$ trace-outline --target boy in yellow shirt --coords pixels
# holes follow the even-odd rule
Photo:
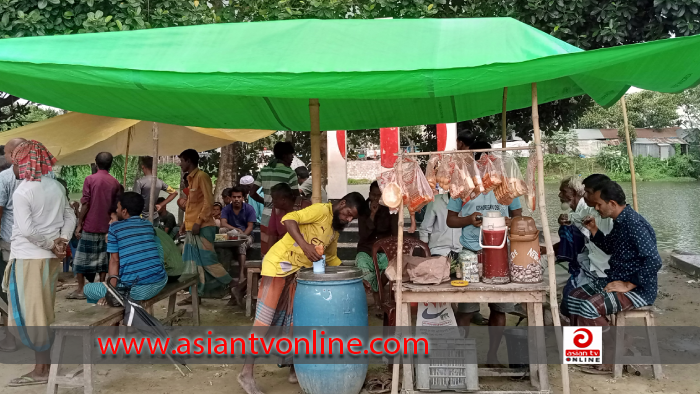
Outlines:
[[[361,193],[352,192],[336,203],[316,203],[302,210],[289,213],[283,217],[281,221],[289,232],[280,240],[272,246],[264,258],[261,271],[262,278],[258,296],[254,326],[292,326],[293,302],[297,283],[295,273],[302,268],[312,267],[314,261],[322,260],[322,256],[316,250],[316,245],[323,248],[327,266],[338,266],[342,262],[337,256],[337,242],[341,231],[368,208]],[[254,363],[250,359],[238,377],[238,381],[247,394],[257,394],[261,393],[256,384],[253,373]],[[289,381],[296,384],[296,376],[292,365],[290,372]]]

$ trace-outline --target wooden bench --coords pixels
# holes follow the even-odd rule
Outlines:
[[[148,313],[154,315],[153,308],[154,304],[167,298],[169,298],[167,313],[165,318],[160,321],[165,324],[170,323],[175,318],[181,315],[175,312],[177,293],[182,290],[186,290],[192,287],[194,291],[192,293],[192,313],[193,325],[200,326],[199,300],[197,291],[198,278],[197,274],[181,275],[179,282],[169,283],[154,297],[148,300],[141,302],[141,304]]]
[[[246,299],[246,316],[249,317],[252,315],[252,302],[254,299],[257,300],[258,286],[258,280],[260,275],[262,263],[261,261],[250,261],[245,264],[247,271]]]
[[[617,336],[615,354],[616,361],[621,363],[614,366],[614,379],[622,377],[623,369],[625,365],[651,365],[655,379],[660,380],[663,376],[659,353],[658,344],[655,328],[654,315],[652,306],[647,306],[620,312],[615,315],[614,323],[617,328]],[[626,348],[625,349],[624,330],[627,318],[643,318],[647,329],[647,333],[651,354],[650,356],[625,356]]]
[[[124,307],[90,307],[71,315],[70,321],[55,322],[52,326],[56,327],[54,344],[51,350],[51,363],[47,389],[47,394],[56,394],[59,386],[82,387],[85,394],[93,394],[93,375],[91,358],[93,346],[92,333],[92,327],[114,325],[124,320]],[[193,287],[192,300],[193,324],[200,325],[199,302],[197,290],[198,274],[190,274],[181,276],[181,281],[167,284],[154,298],[140,303],[149,314],[153,315],[153,305],[162,300],[169,298],[167,313],[165,318],[161,320],[164,324],[170,323],[182,313],[175,313],[177,292]],[[83,364],[67,374],[62,376],[58,376],[58,371],[65,338],[69,336],[81,337],[83,345]]]

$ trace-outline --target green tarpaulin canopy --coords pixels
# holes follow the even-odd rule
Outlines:
[[[478,19],[356,20],[305,20],[207,25],[109,33],[6,39],[0,40],[0,89],[32,101],[84,113],[200,127],[310,130],[308,98],[320,98],[322,130],[355,129],[462,121],[501,112],[502,87],[508,87],[508,110],[530,106],[530,83],[537,82],[540,103],[587,93],[603,106],[611,105],[631,86],[671,93],[691,87],[700,80],[700,36],[673,39],[586,52],[511,18]]]

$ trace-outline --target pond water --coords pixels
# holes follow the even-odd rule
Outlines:
[[[658,246],[659,250],[678,249],[700,254],[700,207],[698,203],[700,199],[700,182],[642,182],[637,184],[639,211],[650,223],[656,232]],[[560,205],[558,197],[558,184],[545,184],[547,209],[550,226],[555,226],[560,212]],[[627,202],[632,206],[632,192],[631,183],[621,183],[627,197]]]

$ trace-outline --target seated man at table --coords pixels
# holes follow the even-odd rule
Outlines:
[[[358,224],[359,240],[357,246],[357,253],[355,262],[356,266],[362,270],[363,274],[363,282],[366,292],[373,294],[376,307],[381,308],[379,301],[377,276],[375,270],[374,262],[372,252],[373,247],[376,241],[383,238],[398,235],[398,215],[391,215],[389,208],[380,203],[382,194],[376,180],[370,185],[369,192],[369,196],[365,203],[367,208],[366,214],[358,216]],[[387,269],[389,263],[385,253],[378,253],[377,256],[378,267],[380,271],[380,278],[383,280],[382,284],[386,284],[388,280],[386,277],[381,275],[383,271]]]
[[[165,286],[168,281],[168,277],[161,257],[162,253],[156,240],[156,234],[152,224],[147,220],[141,218],[145,199],[138,193],[128,191],[119,197],[117,205],[117,215],[118,221],[113,223],[109,227],[107,246],[107,251],[110,255],[108,271],[110,276],[118,275],[120,279],[119,283],[114,279],[110,279],[110,284],[117,287],[119,291],[129,295],[134,300],[147,300],[158,294]],[[107,290],[103,283],[89,283],[84,286],[84,293],[89,302],[106,305],[105,297]]]
[[[655,233],[650,224],[638,213],[626,204],[626,196],[620,185],[612,181],[607,181],[590,198],[601,217],[614,219],[612,231],[606,236],[598,227],[596,221],[591,215],[582,221],[591,234],[591,241],[604,252],[610,254],[609,267],[605,272],[608,276],[605,280],[589,283],[572,291],[568,298],[572,324],[576,326],[609,326],[606,316],[619,312],[654,304],[658,289],[658,272],[662,264],[657,248]],[[608,364],[595,369],[600,372],[606,373],[612,371],[612,366]],[[603,340],[607,343],[609,336],[604,334]]]
[[[238,250],[239,260],[239,280],[234,291],[234,297],[239,306],[242,306],[241,292],[244,288],[245,284],[245,267],[247,251],[253,246],[253,238],[252,233],[255,222],[256,224],[255,209],[244,201],[244,192],[241,187],[237,186],[228,190],[228,197],[230,202],[223,210],[221,216],[221,229],[229,233],[235,233],[245,236],[245,241],[240,245]]]
[[[481,216],[487,211],[500,211],[502,216],[506,217],[506,223],[510,226],[510,217],[521,216],[522,211],[519,199],[515,199],[510,205],[503,205],[498,202],[493,191],[485,195],[481,194],[465,203],[460,199],[453,198],[449,201],[446,222],[448,227],[455,228],[462,228],[461,243],[464,248],[473,252],[477,252],[481,250],[479,239],[480,228],[482,223]],[[499,327],[505,326],[506,320],[506,313],[513,313],[517,311],[514,303],[489,303],[490,312],[488,326]],[[480,312],[480,303],[459,303],[455,314],[459,326],[469,326],[474,313]],[[502,337],[503,330],[499,329],[490,329],[490,339],[487,361],[492,366],[498,366],[497,353]],[[467,135],[462,134],[458,135],[458,146],[463,150],[490,149],[490,144],[479,141],[467,146]],[[476,156],[477,161],[481,154],[477,152]]]

